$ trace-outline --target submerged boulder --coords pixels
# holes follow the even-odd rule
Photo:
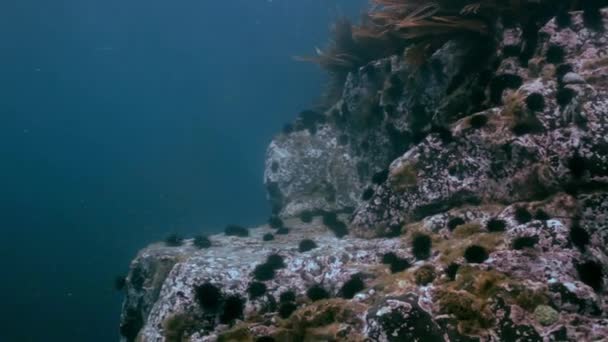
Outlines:
[[[349,74],[341,98],[327,111],[302,113],[294,125],[274,139],[267,151],[265,180],[274,213],[283,218],[281,228],[287,233],[264,239],[275,230],[267,225],[250,230],[249,236],[211,236],[212,246],[200,250],[188,239],[180,246],[152,245],[141,251],[130,266],[121,321],[122,341],[594,341],[608,337],[608,303],[606,295],[608,265],[608,10],[593,12],[594,25],[589,26],[589,12],[565,12],[543,25],[530,44],[529,29],[511,25],[497,27],[497,51],[489,54],[470,40],[447,39],[425,60],[414,64],[407,47],[403,55],[377,60]]]

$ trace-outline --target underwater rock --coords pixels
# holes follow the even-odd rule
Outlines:
[[[132,263],[125,284],[126,297],[121,318],[122,341],[447,341],[600,341],[608,337],[608,249],[608,9],[586,14],[573,12],[548,21],[536,35],[534,49],[528,45],[531,33],[520,27],[498,28],[499,44],[493,56],[470,63],[473,44],[463,40],[446,40],[419,66],[404,54],[377,60],[348,74],[341,98],[325,112],[304,111],[290,129],[275,138],[267,150],[265,181],[274,213],[282,218],[290,233],[262,239],[275,230],[267,225],[249,230],[249,236],[213,235],[209,248],[197,248],[191,239],[176,247],[158,243],[143,249]],[[340,222],[348,234],[337,237],[327,222]],[[589,16],[603,18],[604,30],[585,24]],[[211,307],[204,297],[204,293],[214,293]]]
[[[433,68],[418,68],[405,63],[405,57],[394,56],[373,62],[348,75],[341,98],[337,103],[322,114],[326,118],[317,125],[314,134],[307,130],[298,130],[276,136],[267,149],[264,179],[273,208],[284,217],[291,217],[307,211],[329,211],[348,212],[362,204],[361,194],[368,188],[375,186],[376,174],[382,173],[395,158],[404,153],[418,138],[430,132],[431,120],[439,108],[450,108],[459,106],[459,110],[466,110],[466,104],[455,103],[467,95],[466,90],[470,87],[465,78],[456,80],[474,44],[465,40],[454,40],[446,43],[428,59]],[[461,92],[458,98],[446,97],[447,91],[454,92],[450,87],[456,87]],[[342,136],[349,136],[347,145],[339,143]],[[448,118],[438,118],[449,111],[441,110],[436,119],[442,121]],[[474,72],[467,78],[474,78]]]

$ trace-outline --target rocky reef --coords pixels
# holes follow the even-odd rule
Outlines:
[[[403,53],[378,58],[348,73],[340,97],[328,109],[303,111],[295,122],[275,137],[268,148],[264,177],[274,214],[271,224],[252,229],[247,236],[212,235],[210,248],[197,248],[190,239],[180,246],[154,244],[142,250],[131,264],[121,319],[122,341],[599,341],[608,339],[608,305],[606,289],[608,269],[608,9],[600,9],[590,20],[588,11],[565,12],[544,21],[530,33],[530,28],[501,18],[490,39],[476,40],[460,35],[444,40],[421,59],[418,45],[405,46]]]

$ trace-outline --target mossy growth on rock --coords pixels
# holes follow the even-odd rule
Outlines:
[[[473,225],[465,224],[462,229],[460,227],[455,230],[449,239],[442,238],[438,236],[434,237],[434,248],[439,254],[439,261],[445,265],[456,262],[460,258],[464,256],[466,249],[473,245],[481,246],[489,252],[493,251],[500,245],[504,243],[504,237],[502,232],[485,232],[478,223],[470,223]]]
[[[525,310],[529,312],[533,312],[538,305],[546,305],[549,301],[548,297],[545,291],[538,289],[532,289],[524,286],[520,284],[515,284],[510,294],[512,302],[516,304]]]
[[[188,315],[183,313],[173,315],[165,319],[163,323],[163,331],[164,337],[166,342],[181,342],[187,340],[188,336],[197,330],[197,326],[199,325],[195,319]]]
[[[433,266],[428,264],[420,267],[414,271],[414,278],[417,285],[424,286],[430,284],[428,283],[432,283],[436,276],[435,270]]]
[[[404,191],[416,185],[417,183],[417,171],[415,165],[410,163],[405,163],[391,170],[389,180],[392,187],[400,191]]]
[[[490,326],[492,319],[492,315],[487,312],[484,301],[465,291],[442,290],[437,293],[436,298],[441,313],[452,315],[458,322],[458,330],[466,334],[473,334]]]
[[[556,310],[551,307],[547,305],[538,305],[534,311],[534,317],[541,325],[545,326],[549,326],[553,324],[559,320],[559,314]]]
[[[463,224],[458,226],[453,232],[453,236],[457,238],[465,238],[473,235],[479,233],[483,232],[483,230],[480,224],[478,223],[469,223],[467,224]]]
[[[490,326],[494,319],[494,314],[490,308],[494,300],[497,296],[503,296],[508,293],[504,288],[509,288],[511,283],[510,279],[505,275],[496,271],[486,271],[477,267],[464,265],[458,268],[458,277],[453,281],[437,285],[436,292],[434,296],[434,302],[438,304],[439,310],[441,313],[453,315],[459,322],[459,329],[462,333],[469,334],[474,334]]]

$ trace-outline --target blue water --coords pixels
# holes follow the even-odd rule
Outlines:
[[[115,341],[118,337],[118,322],[122,295],[113,290],[113,276],[127,272],[128,264],[138,249],[175,231],[184,235],[220,231],[226,223],[253,225],[263,222],[269,214],[262,183],[263,160],[266,146],[274,134],[301,110],[313,105],[320,94],[325,77],[316,66],[292,61],[291,55],[309,55],[327,40],[329,23],[340,15],[356,16],[366,0],[178,0],[13,0],[0,2],[0,234],[0,304],[0,341]]]

